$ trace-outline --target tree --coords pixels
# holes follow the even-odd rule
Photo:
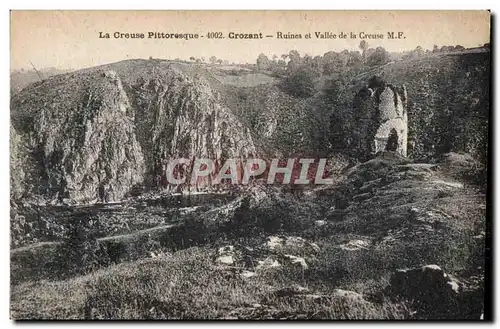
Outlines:
[[[424,51],[422,47],[421,46],[417,46],[415,49],[415,54],[416,52],[417,57],[422,57],[424,55]]]
[[[75,215],[69,226],[67,235],[59,247],[59,252],[61,256],[62,263],[61,269],[65,272],[62,274],[84,274],[90,272],[98,266],[100,261],[106,261],[100,258],[102,252],[97,238],[99,233],[102,229],[102,224],[99,218],[87,216],[89,215],[82,213]]]
[[[390,60],[390,54],[382,47],[377,47],[373,53],[367,58],[367,63],[369,66],[373,66],[382,65],[388,63]]]
[[[350,67],[357,69],[361,69],[363,65],[363,58],[359,51],[351,51],[349,54],[349,59],[347,63],[347,66]]]
[[[195,61],[196,59],[196,58],[192,56],[188,59],[190,59],[190,61]]]
[[[337,54],[331,50],[323,55],[323,70],[324,74],[329,75],[330,75],[336,72],[336,66],[337,68],[336,61]]]
[[[366,62],[367,58],[366,50],[368,49],[368,44],[366,40],[362,40],[359,45],[360,50],[361,49],[364,62]]]
[[[320,56],[315,56],[312,60],[311,66],[320,76],[323,72],[323,58]]]
[[[256,61],[258,70],[268,70],[270,67],[270,61],[267,56],[262,53],[258,56],[258,57]]]
[[[453,46],[442,46],[441,48],[441,52],[446,52],[453,51]]]
[[[375,52],[375,49],[373,48],[368,48],[365,52],[364,59],[366,64],[368,58]]]
[[[217,60],[218,59],[214,56],[211,56],[209,59],[209,60],[211,64],[215,64]]]
[[[323,97],[325,112],[323,116],[323,120],[328,119],[328,124],[327,126],[328,130],[325,134],[329,142],[334,149],[341,149],[345,147],[345,132],[349,129],[345,129],[349,122],[347,122],[342,109],[345,108],[340,103],[339,96],[343,88],[344,81],[342,81],[340,76],[338,76],[333,79],[327,80],[324,85],[323,90]]]
[[[296,50],[291,50],[288,56],[290,60],[288,63],[288,69],[290,70],[294,70],[298,68],[300,66],[301,62],[300,55],[298,51]]]
[[[312,63],[312,59],[313,59],[310,55],[306,54],[302,59],[301,63],[305,65],[311,65]]]
[[[323,70],[325,74],[329,75],[333,74],[337,74],[345,70],[346,67],[349,60],[349,53],[346,49],[343,52],[337,53],[333,51],[328,52],[324,54],[323,59]]]
[[[314,80],[315,76],[313,71],[304,66],[298,68],[289,72],[288,76],[284,79],[283,83],[283,87],[287,93],[297,97],[306,98],[313,96],[315,92],[314,84]]]
[[[339,64],[343,67],[347,66],[347,64],[349,60],[349,52],[348,50],[344,50],[339,53],[338,58]]]
[[[436,44],[435,46],[434,44],[432,52],[435,53],[439,52],[439,48]]]

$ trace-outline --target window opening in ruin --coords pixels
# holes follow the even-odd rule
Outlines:
[[[386,146],[386,151],[396,151],[398,146],[398,135],[396,130],[395,129],[391,129]]]

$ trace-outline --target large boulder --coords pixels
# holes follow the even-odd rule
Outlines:
[[[417,310],[415,317],[425,319],[459,319],[478,318],[481,310],[481,305],[473,297],[473,293],[465,287],[463,283],[452,277],[446,273],[437,265],[428,265],[420,267],[409,269],[396,270],[392,277],[385,293],[393,297],[409,301],[413,309]]]

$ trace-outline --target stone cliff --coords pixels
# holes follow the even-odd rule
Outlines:
[[[122,199],[135,185],[150,188],[162,187],[172,191],[172,186],[166,186],[164,167],[169,160],[180,157],[191,159],[203,157],[218,161],[229,158],[243,159],[256,153],[250,134],[222,102],[219,95],[204,79],[178,67],[162,63],[135,60],[127,61],[53,77],[29,86],[11,99],[11,195],[15,199],[37,196],[50,200],[68,199],[80,202],[91,202],[105,198],[110,201]]]

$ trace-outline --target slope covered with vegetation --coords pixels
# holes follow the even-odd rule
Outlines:
[[[437,53],[385,62],[379,65],[365,65],[351,62],[352,55],[342,62],[325,62],[327,53],[321,60],[310,61],[307,56],[294,59],[299,63],[287,66],[273,73],[281,78],[277,84],[264,83],[253,87],[228,87],[227,98],[242,118],[248,122],[255,136],[269,136],[274,134],[275,143],[270,143],[271,147],[282,142],[281,151],[291,153],[321,153],[342,152],[357,157],[357,150],[351,146],[351,136],[356,125],[353,101],[356,94],[372,76],[377,76],[394,85],[405,85],[408,91],[409,139],[409,157],[424,161],[431,161],[448,152],[465,152],[471,154],[486,166],[488,142],[488,129],[484,129],[488,124],[490,109],[489,104],[490,54],[489,50],[469,51]],[[294,143],[288,143],[290,135],[294,136]]]
[[[56,76],[31,85],[12,97],[11,112],[13,137],[11,141],[12,152],[11,173],[12,197],[16,199],[42,197],[50,201],[61,201],[65,199],[81,202],[92,202],[99,198],[100,190],[109,190],[109,200],[120,200],[137,185],[150,188],[167,187],[165,166],[170,159],[203,157],[218,161],[229,158],[244,159],[255,152],[252,139],[247,130],[224,104],[218,92],[210,87],[207,81],[180,64],[176,65],[165,62],[135,60],[117,63]]]
[[[341,177],[337,185],[293,196],[273,188],[259,189],[222,203],[211,202],[192,212],[158,216],[154,212],[156,208],[148,207],[129,219],[132,224],[133,217],[158,218],[157,229],[136,230],[131,233],[98,238],[110,224],[109,216],[70,214],[76,226],[68,237],[57,242],[34,245],[12,250],[12,316],[19,319],[44,318],[183,319],[315,319],[478,319],[483,307],[484,246],[486,223],[485,197],[479,191],[450,175],[458,170],[456,156],[450,154],[450,160],[436,165],[413,163],[390,154],[386,154],[353,168]],[[398,278],[405,269],[418,268],[429,265],[420,272],[413,270],[403,286]],[[140,204],[130,203],[127,213],[133,212]],[[418,286],[418,292],[411,290],[413,286]]]
[[[486,241],[491,242],[485,191],[488,137],[490,52],[486,47],[476,51],[451,48],[424,54],[420,48],[393,61],[383,48],[372,49],[363,44],[361,51],[330,52],[313,58],[294,51],[272,61],[260,55],[255,66],[232,66],[226,71],[222,65],[160,60],[130,60],[60,75],[29,85],[11,98],[11,316],[16,319],[452,319],[478,319],[485,309],[484,274],[488,267]],[[247,158],[256,155],[267,157],[320,156],[335,160],[334,185],[308,187],[248,185],[224,194],[172,195],[172,188],[156,189],[164,184],[163,165],[174,157]],[[408,159],[387,151],[361,164],[350,136],[356,125],[352,101],[363,85],[374,75],[394,84],[405,84],[408,90],[410,147]],[[101,187],[112,188],[116,203],[95,203]],[[39,196],[52,203],[30,203]],[[86,200],[75,205],[67,200]]]

